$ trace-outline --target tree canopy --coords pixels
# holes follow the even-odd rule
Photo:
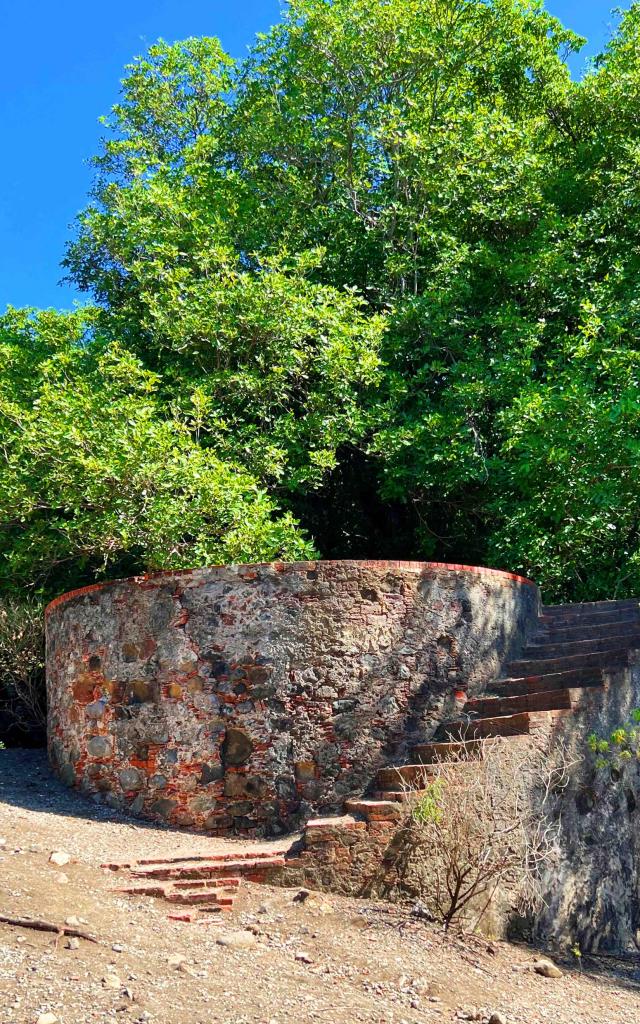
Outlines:
[[[157,44],[128,67],[95,164],[95,186],[65,255],[66,271],[91,302],[73,314],[9,310],[0,323],[0,585],[55,590],[99,575],[219,561],[328,556],[429,558],[490,564],[533,576],[549,599],[613,597],[640,593],[639,189],[640,3],[631,3],[606,49],[579,83],[571,80],[566,61],[584,43],[534,0],[292,0],[280,25],[257,39],[246,60],[236,65],[213,38]]]

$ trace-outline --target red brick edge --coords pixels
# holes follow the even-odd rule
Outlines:
[[[242,563],[231,565],[204,566],[185,569],[163,570],[120,579],[104,581],[66,592],[53,599],[45,608],[45,615],[49,614],[55,607],[72,599],[122,583],[142,584],[163,577],[185,576],[199,571],[208,570],[237,568],[241,576],[244,570],[250,571],[261,568],[270,568],[278,572],[283,572],[290,568],[311,571],[317,567],[318,561],[300,562]],[[429,569],[443,569],[451,571],[462,571],[480,575],[498,576],[504,579],[535,587],[535,582],[517,574],[502,570],[486,567],[438,562],[427,562],[407,560],[366,560],[334,559],[332,560],[321,560],[320,564],[335,565],[347,563],[370,568],[379,568],[402,569],[419,572]]]

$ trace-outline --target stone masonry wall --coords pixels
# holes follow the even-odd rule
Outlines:
[[[545,882],[547,901],[537,923],[537,936],[562,948],[578,947],[584,952],[631,953],[637,956],[640,943],[640,761],[620,762],[619,770],[596,767],[596,757],[589,752],[587,737],[592,732],[607,739],[615,729],[631,724],[633,711],[640,706],[640,652],[634,651],[627,666],[605,671],[605,687],[582,692],[575,713],[565,720],[559,736],[571,766],[567,785],[558,796],[556,810],[561,825],[558,859],[551,864]]]
[[[314,814],[340,811],[344,798],[365,791],[380,766],[402,759],[411,743],[430,738],[442,717],[451,715],[457,696],[478,691],[518,649],[538,610],[539,594],[533,583],[503,572],[431,563],[338,561],[225,567],[163,573],[86,588],[54,600],[47,610],[47,659],[50,759],[63,781],[131,813],[218,833],[272,834],[291,829]]]

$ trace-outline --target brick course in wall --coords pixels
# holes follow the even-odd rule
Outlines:
[[[314,815],[340,812],[345,798],[367,790],[380,766],[401,760],[411,744],[430,738],[443,718],[451,716],[461,695],[477,693],[517,651],[540,606],[537,587],[520,577],[495,570],[417,562],[330,561],[209,568],[157,574],[85,588],[54,600],[47,610],[47,661],[50,758],[62,780],[131,813],[220,834],[272,834],[290,830]]]

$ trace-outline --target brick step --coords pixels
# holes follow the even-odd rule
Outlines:
[[[437,765],[426,765],[422,763],[416,763],[387,767],[379,770],[376,776],[375,783],[379,792],[394,791],[399,791],[406,787],[417,788],[421,789],[429,785],[437,776]],[[464,770],[473,770],[473,761],[452,761],[451,766],[460,771],[460,775],[464,778]]]
[[[540,675],[583,668],[606,668],[626,664],[629,656],[629,648],[616,649],[602,652],[599,651],[581,654],[576,654],[546,659],[520,659],[510,662],[507,666],[507,670],[511,676]]]
[[[113,891],[132,894],[165,896],[169,890],[198,890],[211,887],[211,881],[199,879],[165,881],[163,885],[159,882],[145,882],[139,881],[116,889]],[[215,879],[215,889],[237,889],[241,880],[237,876]]]
[[[217,888],[205,888],[197,890],[175,890],[169,893],[165,897],[166,901],[174,904],[187,905],[212,904],[221,908],[226,907],[230,909],[233,905],[236,894],[231,890],[224,892]]]
[[[231,908],[206,905],[200,905],[194,908],[172,908],[172,912],[166,915],[168,920],[178,922],[204,924],[211,923],[211,917],[207,916],[212,913],[218,914]]]
[[[399,808],[399,818],[402,818],[406,811],[402,805],[407,804],[411,804],[415,801],[420,800],[424,797],[431,796],[431,790],[382,790],[376,795],[387,803],[393,802],[395,807]]]
[[[422,763],[408,764],[383,768],[377,772],[375,782],[376,787],[379,792],[392,791],[400,791],[404,787],[423,788],[431,782],[435,776],[434,770]]]
[[[133,878],[168,879],[185,879],[214,878],[229,872],[236,873],[244,877],[254,878],[271,868],[283,866],[285,862],[284,855],[278,856],[271,855],[252,859],[246,858],[233,861],[220,859],[182,861],[178,863],[166,862],[151,864],[132,869],[131,874]]]
[[[152,884],[134,884],[114,890],[116,892],[131,895],[142,895],[152,897],[161,898],[170,903],[185,905],[193,905],[208,904],[213,905],[208,909],[231,909],[237,893],[239,879],[225,879],[225,885],[217,884],[213,886],[203,882],[177,883],[168,882],[164,885]]]
[[[360,815],[369,821],[396,820],[401,814],[401,809],[396,801],[390,801],[385,799],[384,795],[374,798],[352,798],[345,801],[345,810],[352,815]]]
[[[640,632],[640,622],[620,622],[616,621],[599,624],[575,624],[567,626],[550,628],[545,624],[541,624],[531,639],[530,643],[560,642],[564,640],[572,641],[602,638],[619,635],[627,636],[632,639],[637,637]]]
[[[635,598],[630,598],[626,599],[618,599],[555,605],[544,605],[542,608],[542,614],[560,615],[570,613],[576,614],[605,611],[616,609],[624,609],[633,608],[640,609],[640,601]]]
[[[640,621],[640,613],[637,607],[626,609],[616,609],[579,613],[573,612],[549,614],[542,613],[538,618],[538,622],[552,630],[573,625],[602,625],[610,623],[636,622]]]
[[[415,745],[410,750],[415,763],[434,764],[452,759],[461,760],[472,760],[482,751],[480,742],[471,740],[466,742],[462,741],[450,742],[434,742]]]
[[[343,815],[327,816],[319,818],[311,819],[306,823],[304,831],[304,839],[307,844],[312,843],[319,839],[322,843],[324,834],[331,835],[336,829],[339,831],[346,829],[357,831],[363,828],[364,823],[360,821],[350,814],[341,814]]]
[[[138,882],[127,886],[123,886],[111,890],[116,893],[130,895],[137,895],[164,898],[167,888],[168,887],[158,884]]]
[[[633,637],[637,638],[637,642],[640,647],[640,628],[633,633],[630,631],[626,634],[605,637],[574,640],[549,641],[545,640],[527,645],[522,652],[523,657],[533,659],[548,659],[557,656],[597,652],[602,652],[619,649],[630,649],[633,645]]]
[[[572,713],[568,708],[550,711],[522,712],[511,715],[477,719],[470,721],[461,721],[449,723],[441,726],[444,735],[452,739],[464,739],[527,735],[549,725],[553,725],[563,717]]]
[[[374,791],[373,798],[386,802],[407,803],[422,796],[426,795],[429,791],[425,789],[417,790],[409,790],[404,789],[400,790],[394,790]]]
[[[175,890],[184,889],[195,890],[210,887],[208,880],[191,879],[174,881],[170,884]],[[230,877],[218,878],[215,881],[216,887],[220,889],[237,889],[240,884],[240,878],[235,876]]]
[[[147,866],[162,865],[179,865],[183,863],[190,863],[201,862],[206,863],[253,862],[284,855],[290,847],[296,836],[288,836],[285,843],[271,844],[264,850],[234,851],[222,852],[214,854],[197,854],[158,858],[142,858],[127,862],[102,863],[101,868],[116,870],[124,869],[129,870]]]
[[[577,689],[603,686],[603,669],[576,669],[564,672],[518,677],[505,678],[489,684],[491,696],[512,697],[522,694],[530,694],[568,688]]]
[[[548,711],[562,709],[571,709],[577,702],[580,692],[576,690],[555,688],[549,691],[530,692],[523,694],[504,696],[485,696],[467,701],[464,708],[464,714],[475,714],[482,718],[486,717],[493,718],[524,712]]]

